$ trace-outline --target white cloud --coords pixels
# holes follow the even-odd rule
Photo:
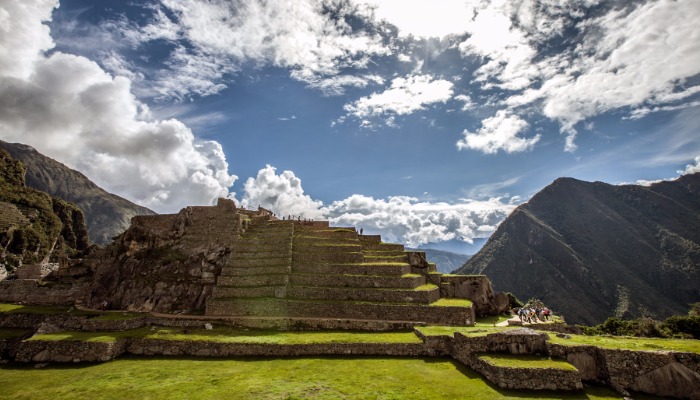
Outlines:
[[[696,156],[694,160],[694,164],[692,163],[685,166],[687,167],[683,170],[677,172],[681,175],[684,175],[696,173],[700,172],[700,156]]]
[[[473,239],[488,237],[502,220],[514,209],[516,205],[506,204],[498,198],[482,201],[464,200],[458,204],[422,202],[415,198],[399,196],[381,199],[360,195],[354,195],[344,200],[334,202],[325,208],[332,224],[339,226],[352,226],[361,227],[367,232],[382,234],[384,241],[397,242],[413,247],[430,242],[437,242],[456,239],[471,243]]]
[[[270,209],[279,216],[300,216],[304,218],[327,219],[335,226],[355,226],[366,231],[382,235],[385,240],[416,246],[424,243],[458,239],[471,243],[473,239],[488,237],[496,227],[516,206],[513,202],[505,203],[499,198],[492,198],[483,201],[463,200],[456,204],[421,201],[412,197],[397,196],[381,199],[356,194],[342,200],[326,205],[304,193],[300,179],[291,171],[284,171],[280,174],[276,174],[276,168],[269,165],[259,171],[256,178],[249,178],[245,184],[242,205],[249,208],[264,207]]]
[[[581,22],[577,27],[580,32],[580,41],[573,51],[557,54],[534,64],[543,74],[544,81],[539,88],[526,90],[507,99],[505,103],[512,107],[541,104],[543,114],[548,118],[559,121],[567,135],[567,149],[574,149],[575,124],[585,119],[608,111],[625,107],[637,107],[631,117],[638,118],[655,111],[672,110],[686,107],[672,103],[686,99],[700,90],[697,86],[687,85],[686,80],[700,73],[700,39],[700,28],[696,22],[700,17],[700,9],[694,0],[661,0],[613,10],[599,17]]]
[[[345,68],[364,69],[372,56],[389,54],[389,50],[378,35],[361,31],[356,33],[344,17],[357,11],[349,3],[332,0],[308,0],[232,1],[216,0],[205,2],[197,0],[161,0],[162,9],[158,9],[152,21],[144,27],[122,25],[123,35],[137,44],[164,38],[182,43],[171,56],[166,69],[160,72],[161,94],[181,98],[190,94],[204,95],[215,94],[224,88],[223,77],[245,63],[273,66],[290,69],[292,78],[308,83],[311,87],[321,89],[325,94],[334,95],[343,93],[343,86],[363,87],[374,80],[369,76],[338,77]]]
[[[368,118],[389,115],[403,115],[410,114],[423,109],[427,106],[437,103],[443,103],[449,100],[453,94],[453,83],[442,79],[434,79],[429,75],[415,75],[404,78],[400,77],[393,79],[389,88],[382,92],[363,97],[350,104],[343,106],[349,115],[364,121]]]
[[[454,99],[463,103],[462,110],[462,111],[466,111],[471,109],[475,107],[476,105],[473,101],[470,96],[462,94],[455,96]]]
[[[27,0],[20,3],[0,2],[0,13],[8,24],[1,24],[5,29],[0,37],[0,65],[13,65],[7,69],[0,69],[0,136],[5,140],[22,142],[33,146],[43,153],[79,170],[106,189],[161,212],[177,211],[183,206],[193,204],[210,204],[217,196],[226,196],[236,177],[228,174],[228,165],[220,145],[216,142],[198,140],[187,126],[177,120],[150,120],[147,107],[136,99],[131,90],[131,80],[123,76],[113,77],[94,62],[83,57],[57,52],[47,56],[44,52],[52,42],[49,30],[41,21],[49,21],[57,1]]]
[[[244,194],[241,202],[242,206],[250,208],[265,207],[281,217],[290,215],[296,217],[316,219],[323,218],[322,202],[314,200],[309,196],[305,194],[301,184],[301,180],[291,171],[286,170],[278,175],[275,167],[268,165],[260,170],[255,178],[248,178],[244,185]]]
[[[354,3],[367,7],[363,14],[378,21],[385,21],[397,27],[399,36],[403,37],[412,36],[428,38],[433,37],[441,38],[453,34],[460,34],[466,32],[466,22],[471,17],[470,10],[463,0],[406,1],[402,0],[353,0]]]
[[[377,75],[366,75],[362,76],[356,75],[335,75],[337,76],[314,78],[302,77],[299,79],[307,82],[309,87],[320,90],[325,96],[336,96],[344,94],[346,87],[350,87],[363,88],[370,84],[384,84],[384,79]],[[293,78],[297,72],[293,70],[292,74]]]
[[[464,138],[457,142],[457,148],[461,150],[466,149],[478,150],[486,154],[496,154],[500,149],[508,153],[521,152],[530,150],[540,139],[540,135],[538,134],[531,138],[525,138],[517,136],[529,126],[527,122],[516,115],[511,114],[505,110],[499,110],[495,116],[482,120],[482,127],[475,132],[471,132],[467,130],[463,131]]]

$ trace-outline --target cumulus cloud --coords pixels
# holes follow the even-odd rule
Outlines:
[[[356,194],[342,200],[326,205],[304,193],[300,180],[291,170],[277,174],[276,169],[269,165],[259,171],[255,178],[249,178],[245,184],[242,205],[249,208],[264,207],[270,209],[279,216],[300,216],[304,218],[327,219],[335,226],[351,226],[362,227],[365,231],[382,235],[385,240],[416,246],[425,243],[456,239],[471,243],[476,238],[487,238],[497,226],[516,206],[513,202],[504,203],[500,197],[494,197],[483,201],[465,200],[455,203],[421,201],[417,198],[401,196],[393,196],[386,199],[376,199],[372,197]]]
[[[482,201],[464,200],[458,204],[424,202],[412,197],[394,196],[387,199],[376,199],[372,197],[356,194],[346,199],[335,202],[324,208],[332,224],[339,226],[347,225],[361,227],[367,232],[379,233],[387,241],[400,242],[412,247],[426,243],[456,239],[471,243],[476,238],[484,238],[490,236],[500,222],[514,209],[515,205],[504,203],[498,198]]]
[[[323,219],[322,202],[314,200],[309,196],[305,194],[301,184],[301,180],[291,171],[286,170],[278,175],[275,167],[268,165],[260,170],[255,178],[248,178],[244,185],[244,193],[241,203],[242,207],[255,208],[259,206],[269,209],[279,216],[291,216],[314,219]]]
[[[410,114],[423,109],[432,104],[446,102],[453,96],[453,82],[441,79],[434,79],[429,75],[415,75],[404,77],[399,77],[392,80],[390,87],[380,93],[374,93],[368,96],[362,97],[354,102],[343,106],[349,115],[361,120],[373,117]]]
[[[511,114],[505,110],[499,110],[495,116],[482,120],[482,127],[475,132],[471,132],[467,130],[463,131],[464,138],[457,142],[458,149],[471,149],[480,151],[486,154],[496,154],[500,149],[508,153],[521,152],[529,150],[540,140],[540,135],[538,134],[530,138],[523,138],[518,135],[530,126],[527,122],[516,115]]]
[[[694,160],[694,163],[688,164],[684,170],[678,171],[679,175],[684,175],[696,173],[700,172],[700,156],[696,156]]]
[[[0,69],[0,135],[4,140],[22,142],[33,146],[43,153],[81,171],[98,184],[129,199],[162,212],[175,211],[188,204],[210,204],[217,196],[226,196],[236,177],[228,173],[228,165],[221,147],[217,142],[198,140],[190,129],[178,120],[152,120],[146,105],[137,100],[131,90],[131,81],[128,77],[110,75],[94,62],[84,57],[57,52],[48,55],[44,52],[51,48],[53,43],[49,30],[43,23],[50,20],[53,9],[58,6],[57,1],[28,0],[20,2],[0,2],[1,33],[0,38],[0,65],[9,67]]]

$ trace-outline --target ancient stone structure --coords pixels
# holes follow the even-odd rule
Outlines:
[[[495,315],[507,309],[507,296],[495,293],[484,276],[448,276],[437,273],[435,265],[428,263],[423,252],[405,252],[403,245],[382,243],[379,236],[361,235],[353,228],[329,226],[327,221],[280,220],[263,208],[253,211],[237,208],[231,200],[220,199],[216,207],[187,207],[178,214],[134,217],[130,228],[95,261],[95,277],[87,302],[92,307],[106,306],[115,309],[239,317],[272,317],[291,320],[303,326],[312,326],[308,319],[328,319],[394,321],[464,325],[474,323],[475,311],[480,315]],[[473,307],[466,301],[444,301],[451,298],[472,300]]]

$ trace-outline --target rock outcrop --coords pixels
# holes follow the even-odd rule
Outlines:
[[[24,179],[25,169],[22,163],[14,159],[6,152],[0,149],[0,270],[0,278],[7,278],[11,273],[26,279],[39,279],[62,266],[66,267],[68,258],[78,256],[87,250],[90,245],[82,211],[74,205],[34,189],[26,187]]]

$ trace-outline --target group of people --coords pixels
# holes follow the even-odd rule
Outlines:
[[[517,314],[521,322],[525,322],[532,323],[549,321],[550,319],[551,312],[548,308],[539,306],[533,307],[524,306],[517,310]]]

